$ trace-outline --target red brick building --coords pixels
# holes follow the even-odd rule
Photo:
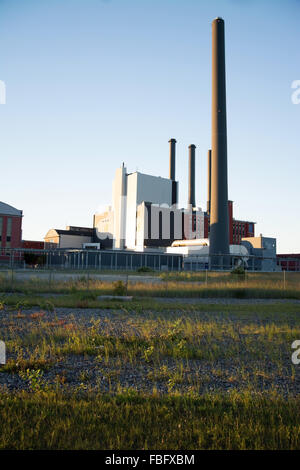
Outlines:
[[[277,264],[283,269],[281,270],[290,271],[300,271],[300,255],[299,253],[297,254],[278,254],[277,257]]]
[[[26,249],[30,249],[43,250],[45,247],[44,241],[22,240],[22,248]]]
[[[0,201],[0,259],[5,260],[9,258],[9,254],[5,249],[14,248],[22,248],[22,211],[15,208],[7,204]]]
[[[233,201],[228,200],[229,224],[229,240],[230,244],[240,244],[242,238],[255,237],[255,222],[237,220],[233,218]],[[205,213],[204,226],[204,238],[208,238],[209,232],[209,213]]]

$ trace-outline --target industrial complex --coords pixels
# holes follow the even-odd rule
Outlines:
[[[276,256],[276,238],[255,236],[255,222],[247,220],[236,220],[233,216],[233,201],[228,199],[227,157],[227,134],[224,21],[217,17],[212,24],[212,128],[211,149],[207,150],[207,204],[205,210],[197,205],[196,192],[195,168],[197,163],[197,147],[192,143],[188,148],[186,154],[188,177],[188,198],[186,207],[178,207],[179,179],[176,175],[176,141],[173,137],[169,141],[169,177],[148,175],[137,171],[132,173],[128,172],[124,163],[116,170],[112,188],[112,201],[105,211],[94,215],[92,227],[81,227],[69,226],[64,229],[50,229],[45,236],[44,242],[22,241],[21,232],[22,212],[4,203],[0,203],[0,231],[1,249],[0,260],[6,260],[10,257],[9,249],[42,250],[48,253],[47,263],[51,258],[53,264],[66,263],[71,266],[77,266],[83,252],[86,265],[101,266],[133,267],[146,265],[155,269],[204,269],[231,269],[236,266],[242,266],[247,269],[273,271],[292,266],[294,271],[300,269],[300,259],[296,256],[292,260],[286,255]],[[206,156],[206,150],[199,153]],[[63,251],[70,253],[62,256]]]

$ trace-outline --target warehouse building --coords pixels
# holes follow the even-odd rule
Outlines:
[[[261,234],[257,237],[250,237],[242,239],[241,243],[247,250],[249,254],[249,260],[248,262],[249,268],[258,271],[266,271],[264,272],[277,271],[278,269],[277,265],[276,250],[276,239],[269,237],[265,237]]]
[[[15,208],[5,203],[0,201],[0,260],[5,261],[9,256],[9,252],[5,251],[8,249],[15,248],[20,248],[22,244],[22,219],[23,215],[22,211]]]
[[[44,239],[45,243],[45,249],[63,249],[76,248],[81,249],[83,246],[83,244],[87,244],[92,242],[93,238],[93,229],[84,227],[67,226],[65,230],[57,229],[50,229],[47,233]]]
[[[289,271],[295,271],[299,272],[300,270],[300,255],[299,253],[297,253],[292,254],[278,254],[277,257],[277,264],[280,269],[280,270]]]

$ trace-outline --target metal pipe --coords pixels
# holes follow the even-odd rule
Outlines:
[[[176,144],[176,140],[172,138],[172,139],[169,140],[170,147],[169,164],[169,179],[175,181],[175,164]]]
[[[208,214],[210,213],[210,209],[211,193],[211,150],[208,150],[208,159],[207,166],[208,170],[207,177],[207,199],[207,210]]]
[[[227,134],[226,111],[226,90],[225,67],[225,49],[224,22],[222,18],[216,18],[212,24],[212,144],[211,167],[211,189],[210,212],[210,255],[225,255],[229,254],[229,233],[228,210],[228,190],[227,167]],[[212,263],[219,266],[221,256],[216,256]],[[225,267],[228,260],[223,257],[224,260],[223,267]]]
[[[195,201],[195,150],[196,146],[192,143],[189,147],[189,186],[188,205],[192,208],[196,206]]]

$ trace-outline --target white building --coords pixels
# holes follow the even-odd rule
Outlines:
[[[146,248],[161,248],[169,246],[175,239],[190,238],[200,238],[204,236],[204,214],[200,208],[179,209],[172,201],[178,200],[178,183],[171,179],[147,175],[139,172],[127,173],[124,163],[116,172],[113,184],[112,207],[103,213],[94,215],[94,225],[100,239],[110,231],[112,236],[114,249],[128,249],[142,251]]]
[[[148,210],[149,205],[142,208],[139,212],[139,222],[138,219],[138,208],[140,204],[145,203],[158,205],[162,205],[167,208],[172,207],[172,182],[170,179],[152,176],[136,172],[127,175],[126,188],[127,188],[126,199],[124,202],[124,207],[126,207],[126,213],[124,216],[124,220],[126,227],[124,232],[125,236],[125,246],[129,249],[136,249],[138,244],[140,249],[142,246],[141,240],[142,232],[145,234],[145,238],[148,238],[148,228],[146,222],[146,227],[141,222],[141,217],[145,222],[148,221],[145,214]],[[143,211],[143,217],[141,214],[141,210]],[[136,242],[139,238],[139,243]]]

